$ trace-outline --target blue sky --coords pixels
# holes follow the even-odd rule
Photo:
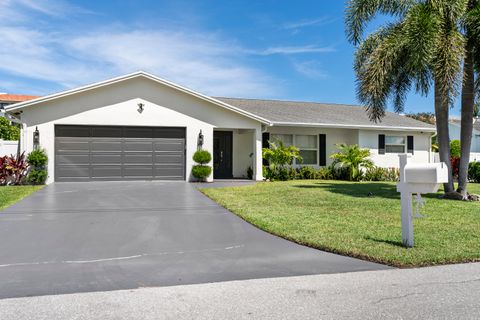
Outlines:
[[[354,48],[345,39],[343,20],[345,2],[321,0],[313,1],[230,1],[213,0],[191,1],[158,1],[124,0],[120,1],[28,0],[1,0],[0,5],[0,92],[25,93],[42,95],[132,72],[141,69],[206,94],[220,96],[283,99],[358,104],[355,94],[355,79],[352,67]],[[433,111],[433,99],[411,94],[407,102],[406,112]]]

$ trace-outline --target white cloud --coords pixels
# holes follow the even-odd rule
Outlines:
[[[247,52],[252,54],[265,55],[283,54],[284,55],[302,54],[311,53],[324,53],[333,52],[336,50],[332,47],[320,47],[313,45],[307,45],[303,46],[286,46],[272,47],[262,50],[248,50]]]
[[[326,78],[329,76],[321,68],[318,62],[313,60],[309,60],[311,61],[294,61],[293,64],[295,70],[299,73],[309,78],[322,79]]]
[[[308,19],[304,19],[299,21],[287,23],[283,25],[283,29],[288,30],[293,30],[308,27],[320,26],[332,23],[336,21],[337,19],[329,17],[318,17],[320,18]]]

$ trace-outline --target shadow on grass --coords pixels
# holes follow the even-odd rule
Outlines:
[[[365,182],[367,183],[344,182],[334,183],[322,182],[306,185],[295,185],[292,187],[310,189],[322,189],[326,191],[351,197],[366,198],[375,198],[396,199],[400,200],[400,195],[396,189],[396,184],[381,182]],[[438,194],[426,194],[421,197],[438,199]]]
[[[374,242],[386,244],[393,246],[404,248],[406,248],[402,245],[404,244],[400,241],[396,240],[390,240],[380,239],[369,237],[365,237],[366,240],[374,241]]]

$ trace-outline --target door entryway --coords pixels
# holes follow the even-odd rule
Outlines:
[[[233,177],[232,170],[232,164],[233,142],[233,133],[230,131],[215,131],[214,134],[213,158],[214,170],[214,179],[230,179]]]

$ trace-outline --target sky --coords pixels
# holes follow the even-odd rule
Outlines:
[[[145,0],[88,1],[72,0],[0,0],[0,92],[45,95],[136,71],[143,70],[205,94],[215,96],[293,100],[335,103],[358,104],[355,91],[355,77],[352,66],[355,49],[345,38],[344,18],[345,2],[341,0],[292,1],[178,0],[173,1]],[[422,97],[412,93],[407,100],[405,112],[433,112],[433,97]],[[458,107],[453,110],[453,115],[459,112]]]

